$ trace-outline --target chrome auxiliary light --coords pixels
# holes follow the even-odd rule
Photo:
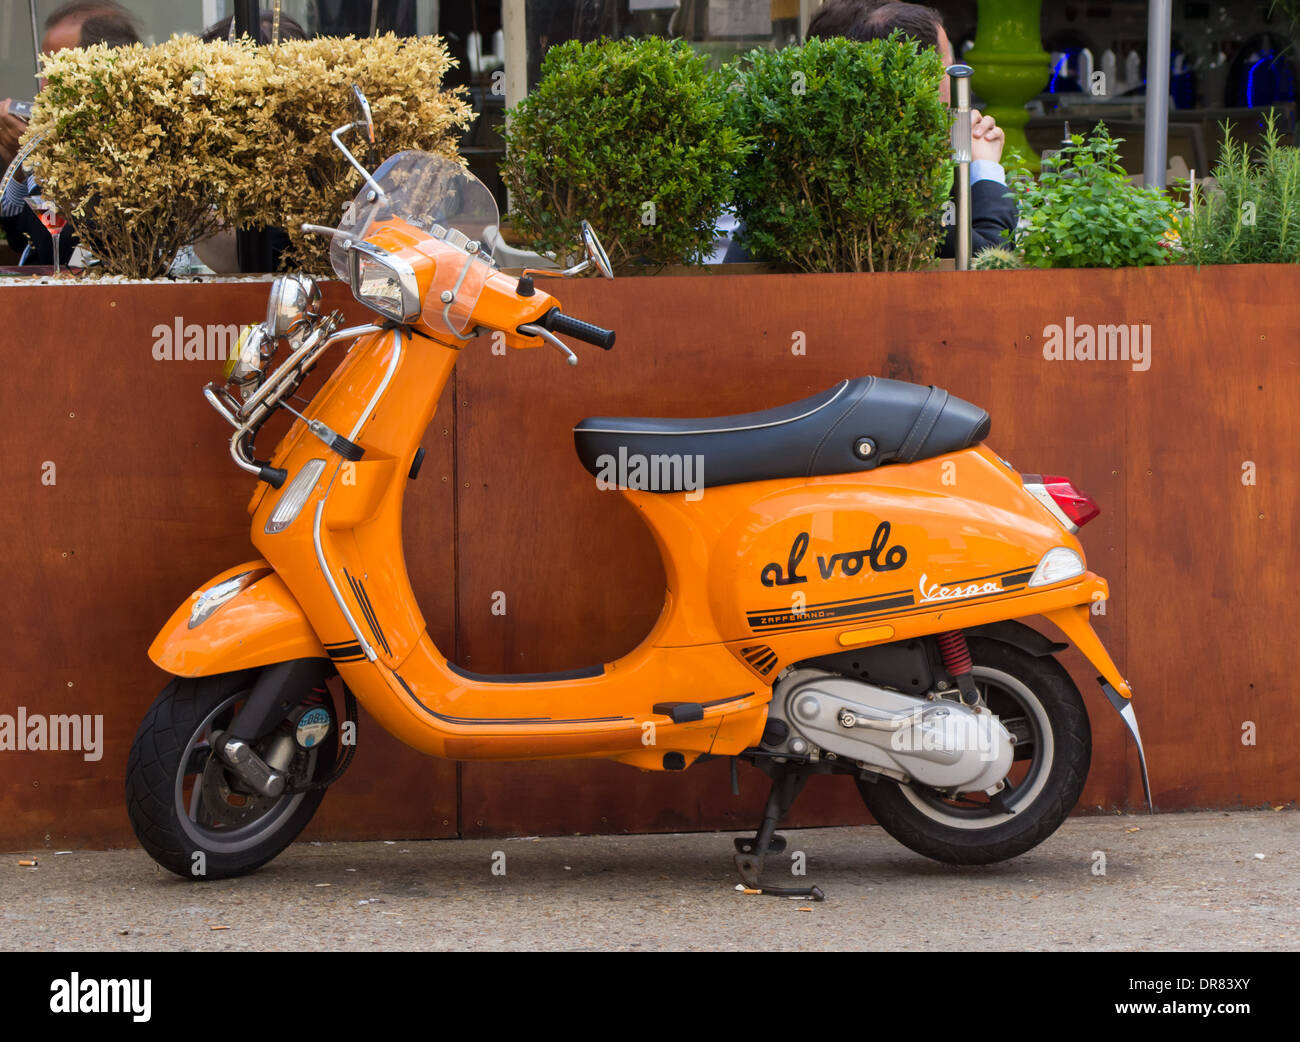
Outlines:
[[[268,303],[265,328],[271,337],[291,336],[303,326],[320,317],[321,290],[312,276],[300,273],[278,276],[272,283]]]

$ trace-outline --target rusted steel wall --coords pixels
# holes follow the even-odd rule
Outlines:
[[[1134,686],[1158,805],[1162,810],[1292,800],[1300,787],[1285,620],[1296,613],[1297,542],[1291,536],[1300,375],[1290,334],[1300,271],[1283,266],[1227,269],[884,275],[666,277],[566,283],[557,294],[571,313],[619,330],[614,352],[579,346],[583,363],[571,369],[550,349],[494,355],[486,339],[467,349],[425,440],[428,458],[407,496],[407,562],[436,642],[459,663],[483,672],[559,669],[612,659],[633,647],[658,615],[663,577],[652,540],[617,493],[600,493],[573,453],[570,427],[585,415],[706,415],[766,408],[817,392],[841,378],[871,373],[943,386],[993,413],[991,446],[1025,472],[1065,473],[1098,499],[1104,514],[1082,531],[1091,566],[1110,580],[1113,595],[1095,625]],[[0,751],[0,849],[40,845],[113,845],[133,842],[123,805],[122,776],[136,724],[166,679],[145,657],[154,631],[207,576],[251,556],[244,508],[252,483],[228,460],[225,428],[197,393],[219,362],[154,358],[170,340],[213,336],[209,327],[261,318],[266,284],[0,288],[0,311],[9,332],[3,383],[3,625],[10,647],[0,667],[0,711],[103,715],[100,759],[74,751]],[[363,721],[355,767],[327,798],[308,836],[346,838],[737,828],[753,825],[763,797],[762,776],[742,767],[740,798],[731,797],[723,762],[668,776],[594,762],[458,765],[424,760]],[[1066,659],[1088,702],[1094,728],[1094,763],[1081,808],[1127,806],[1142,799],[1133,752],[1081,657]],[[1082,339],[1085,326],[1134,325],[1150,353],[1143,362],[1045,359],[1048,326]],[[802,825],[867,821],[851,782],[821,778],[795,808]],[[327,299],[360,320],[362,312],[336,284]],[[505,593],[506,614],[491,611],[496,592]]]

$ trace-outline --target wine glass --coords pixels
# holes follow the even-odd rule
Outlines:
[[[55,202],[35,194],[27,196],[26,201],[51,236],[53,248],[54,276],[58,277],[61,272],[59,241],[62,229],[66,224],[66,220],[58,211]]]

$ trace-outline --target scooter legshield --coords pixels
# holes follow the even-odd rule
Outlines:
[[[266,561],[261,559],[242,563],[214,577],[177,608],[151,644],[148,655],[155,664],[172,675],[187,677],[205,676],[302,658],[327,657],[324,647],[308,623],[296,599]],[[247,583],[200,621],[191,626],[197,602],[216,587],[245,574]]]

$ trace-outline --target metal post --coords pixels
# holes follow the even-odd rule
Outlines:
[[[236,232],[236,254],[239,270],[244,273],[264,271],[267,265],[267,235],[264,229],[254,229],[238,228]],[[261,20],[258,0],[235,0],[232,25],[232,35],[237,38],[247,35],[256,43],[260,41],[260,26]]]
[[[822,0],[799,0],[798,11],[798,39],[803,43],[807,38],[807,29],[813,13],[821,4]]]
[[[35,69],[38,76],[41,72],[40,49],[41,38],[38,29],[38,22],[36,8],[36,0],[29,0],[29,5]]]
[[[1172,0],[1149,0],[1146,106],[1144,154],[1144,181],[1147,186],[1165,188],[1167,164],[1167,136],[1170,90],[1170,48]]]
[[[260,13],[258,0],[234,0],[234,29],[237,37],[247,34],[256,42],[260,40]]]
[[[946,69],[950,79],[954,118],[952,132],[953,160],[956,165],[956,184],[957,188],[955,257],[957,270],[964,271],[970,268],[972,247],[970,166],[972,157],[971,84],[972,67],[962,64],[955,64]]]
[[[501,79],[494,73],[492,91],[497,94],[499,82],[504,87],[508,126],[511,110],[528,94],[527,73],[528,66],[526,0],[502,0],[503,37],[504,41],[504,67]],[[507,197],[507,211],[514,205],[508,192]]]

